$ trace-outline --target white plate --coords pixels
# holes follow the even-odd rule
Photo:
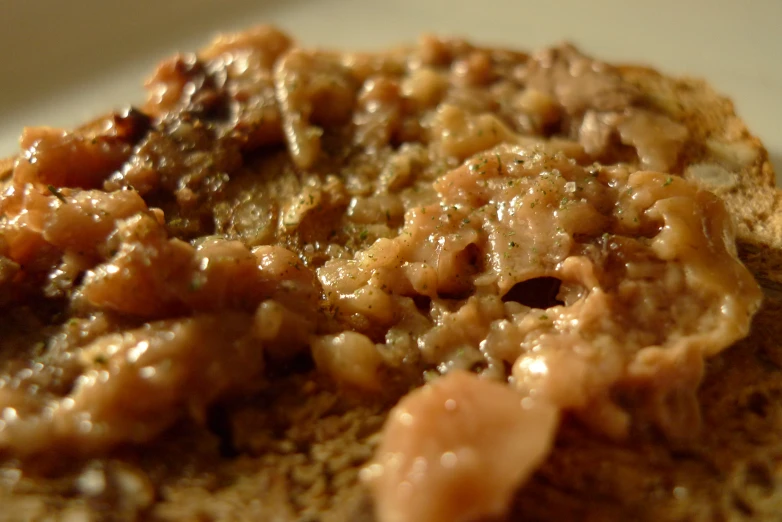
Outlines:
[[[112,109],[142,100],[141,82],[159,60],[177,50],[194,50],[208,41],[215,32],[236,29],[265,21],[279,24],[305,44],[370,49],[414,40],[422,31],[456,34],[489,44],[503,44],[527,49],[567,39],[603,59],[645,63],[672,74],[702,76],[735,101],[738,112],[767,146],[778,173],[782,174],[782,69],[779,65],[782,52],[782,2],[778,0],[738,2],[732,0],[568,1],[482,0],[467,3],[453,0],[276,0],[110,0],[0,0],[0,157],[15,153],[18,134],[24,125],[71,126]]]

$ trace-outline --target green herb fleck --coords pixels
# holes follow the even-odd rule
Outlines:
[[[474,163],[470,165],[469,170],[473,172],[477,171],[481,169],[487,165],[488,161],[485,157],[480,157],[478,163]],[[481,174],[485,174],[485,171],[482,171]]]
[[[35,360],[40,358],[43,356],[46,346],[45,342],[39,341],[33,345],[32,350],[33,359]]]
[[[364,241],[365,240],[366,240],[368,236],[368,232],[365,228],[364,230],[362,230],[359,236],[360,240]]]
[[[58,199],[65,204],[67,204],[68,203],[64,196],[61,194],[59,190],[52,185],[48,185],[48,189],[50,193],[51,193]]]
[[[204,287],[205,281],[205,277],[199,273],[194,276],[191,280],[189,286],[190,291],[194,292],[199,290]]]
[[[428,383],[441,376],[437,370],[427,370],[422,373],[424,374],[423,375],[424,381]]]
[[[670,176],[669,175],[663,185],[665,187],[669,186],[673,181],[673,177]]]

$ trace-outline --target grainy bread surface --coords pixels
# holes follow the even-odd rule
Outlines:
[[[699,395],[704,423],[702,432],[690,442],[674,445],[652,437],[639,436],[627,444],[617,444],[598,439],[571,424],[560,433],[557,448],[532,482],[523,489],[518,498],[519,516],[526,520],[763,520],[777,520],[782,506],[779,490],[782,478],[780,437],[781,407],[780,355],[778,315],[782,309],[782,301],[770,297],[756,318],[751,336],[711,361]]]
[[[624,444],[606,440],[573,422],[563,425],[553,453],[529,483],[518,494],[510,520],[577,520],[702,521],[777,520],[782,506],[782,350],[777,340],[782,300],[770,297],[756,318],[751,336],[711,361],[700,394],[704,424],[702,432],[691,441],[674,446],[654,435],[640,433]],[[161,521],[195,520],[270,521],[284,520],[372,522],[371,503],[356,479],[359,466],[371,456],[388,405],[355,403],[322,388],[304,375],[279,382],[273,389],[281,396],[262,396],[269,409],[254,405],[249,414],[261,429],[243,444],[249,449],[240,459],[227,461],[219,455],[219,441],[205,428],[185,423],[143,452],[129,451],[107,462],[86,463],[85,468],[114,466],[125,461],[146,470],[159,500],[142,519]],[[74,494],[71,473],[54,480],[26,479],[0,494],[3,507],[0,520],[47,520],[47,516],[83,516],[85,520],[134,520],[139,511],[132,503],[118,509],[110,498],[86,500]]]
[[[780,196],[765,149],[736,115],[732,103],[698,79],[674,79],[647,68],[620,66],[621,77],[641,93],[641,104],[685,125],[691,136],[671,171],[701,184],[721,197],[738,223],[738,249],[742,259],[769,292],[754,319],[750,336],[708,361],[705,378],[698,394],[704,427],[690,439],[671,443],[650,426],[636,425],[628,440],[618,442],[593,433],[575,420],[566,417],[557,437],[555,448],[544,464],[516,496],[510,520],[580,520],[699,521],[778,520],[782,509],[782,354],[780,317],[782,306],[782,226]],[[26,463],[21,475],[18,461],[8,459],[0,469],[0,521],[166,521],[373,522],[372,501],[358,479],[359,469],[371,458],[387,413],[405,389],[380,397],[338,390],[307,361],[289,361],[273,371],[261,391],[251,397],[226,400],[221,414],[205,423],[182,419],[164,435],[141,447],[121,446],[111,456]],[[0,177],[13,166],[0,161]]]
[[[782,215],[780,211],[780,192],[776,188],[774,171],[767,152],[758,138],[754,136],[738,116],[730,99],[714,91],[704,80],[691,78],[672,78],[647,68],[627,66],[620,68],[624,78],[640,87],[647,95],[649,102],[660,108],[677,120],[686,123],[695,138],[681,159],[681,172],[688,178],[703,181],[686,168],[698,164],[721,165],[734,176],[716,176],[703,184],[723,199],[736,219],[739,229],[739,247],[742,252],[742,258],[759,278],[765,280],[775,287],[782,281],[782,242]]]

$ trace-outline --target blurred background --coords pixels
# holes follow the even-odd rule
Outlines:
[[[217,32],[237,30],[258,23],[276,23],[306,45],[369,50],[412,41],[423,31],[468,37],[480,43],[506,45],[527,49],[567,39],[603,59],[647,64],[671,74],[701,76],[735,101],[740,115],[767,146],[778,173],[782,174],[782,41],[782,0],[660,0],[656,1],[580,0],[539,1],[507,0],[239,0],[0,0],[0,157],[14,153],[21,128],[26,125],[72,126],[103,113],[143,99],[142,82],[161,59],[178,50],[194,50],[208,42]]]

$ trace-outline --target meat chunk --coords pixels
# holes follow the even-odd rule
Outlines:
[[[382,522],[468,522],[485,517],[497,517],[505,514],[516,489],[539,465],[551,448],[558,421],[557,409],[546,403],[522,397],[519,393],[502,384],[482,379],[463,371],[454,371],[409,394],[391,412],[384,428],[382,441],[374,459],[361,473],[375,495],[377,519]]]

